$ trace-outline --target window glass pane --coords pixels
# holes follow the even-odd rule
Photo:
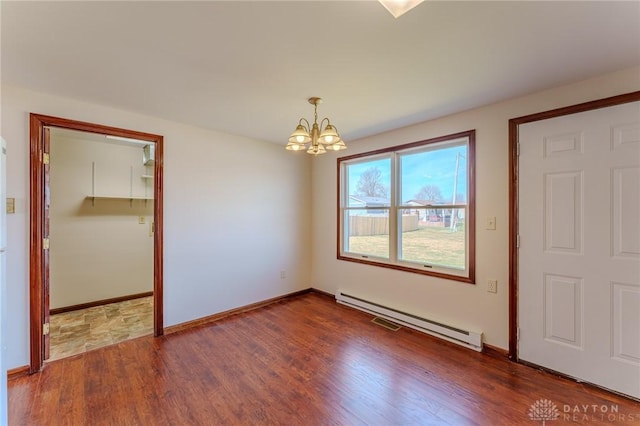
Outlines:
[[[346,203],[347,207],[368,208],[369,213],[376,214],[375,207],[388,207],[390,200],[391,172],[391,159],[388,157],[372,161],[362,162],[347,165],[346,171],[348,186],[348,191]]]
[[[338,159],[339,186],[339,259],[359,262],[471,283],[475,283],[475,251],[471,249],[475,243],[475,212],[474,175],[475,129],[470,131],[414,142]]]
[[[406,209],[401,212],[399,219],[402,230],[399,247],[399,260],[421,263],[425,265],[438,266],[464,270],[466,260],[465,249],[466,245],[465,218],[465,209]]]
[[[354,209],[350,210],[345,210],[345,231],[346,251],[352,253],[389,259],[389,209],[377,210],[374,213],[370,213],[365,209]]]
[[[467,200],[467,144],[447,147],[443,146],[415,153],[403,153],[400,157],[401,194],[398,201],[403,205],[423,206],[429,204],[465,204]]]

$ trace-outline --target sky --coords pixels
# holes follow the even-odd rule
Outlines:
[[[405,154],[401,156],[402,179],[401,198],[402,203],[415,198],[423,185],[434,185],[438,187],[444,198],[444,202],[452,202],[456,165],[456,157],[460,152],[456,193],[461,194],[466,194],[467,181],[466,176],[467,161],[466,156],[467,146],[463,145],[411,154]],[[385,186],[390,186],[390,166],[391,162],[389,158],[385,158],[376,160],[348,165],[349,181],[349,195],[355,195],[358,180],[361,174],[370,167],[377,167],[381,171]]]

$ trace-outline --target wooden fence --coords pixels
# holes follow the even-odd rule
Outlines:
[[[388,216],[376,215],[353,215],[349,217],[349,236],[361,236],[384,235],[389,235],[389,220]],[[409,214],[407,215],[402,215],[402,232],[414,231],[418,229],[419,216],[416,214]]]

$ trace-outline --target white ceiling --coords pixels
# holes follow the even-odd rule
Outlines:
[[[396,20],[377,1],[365,1],[105,2],[1,2],[2,84],[15,85],[231,133],[284,144],[301,116],[312,120],[313,110],[306,100],[310,95],[325,98],[319,109],[320,118],[328,116],[347,141],[418,122],[640,64],[640,2],[538,2],[426,1]]]

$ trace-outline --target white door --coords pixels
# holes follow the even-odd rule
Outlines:
[[[520,237],[518,291],[519,358],[524,360],[640,399],[640,101],[519,125],[518,217]]]

